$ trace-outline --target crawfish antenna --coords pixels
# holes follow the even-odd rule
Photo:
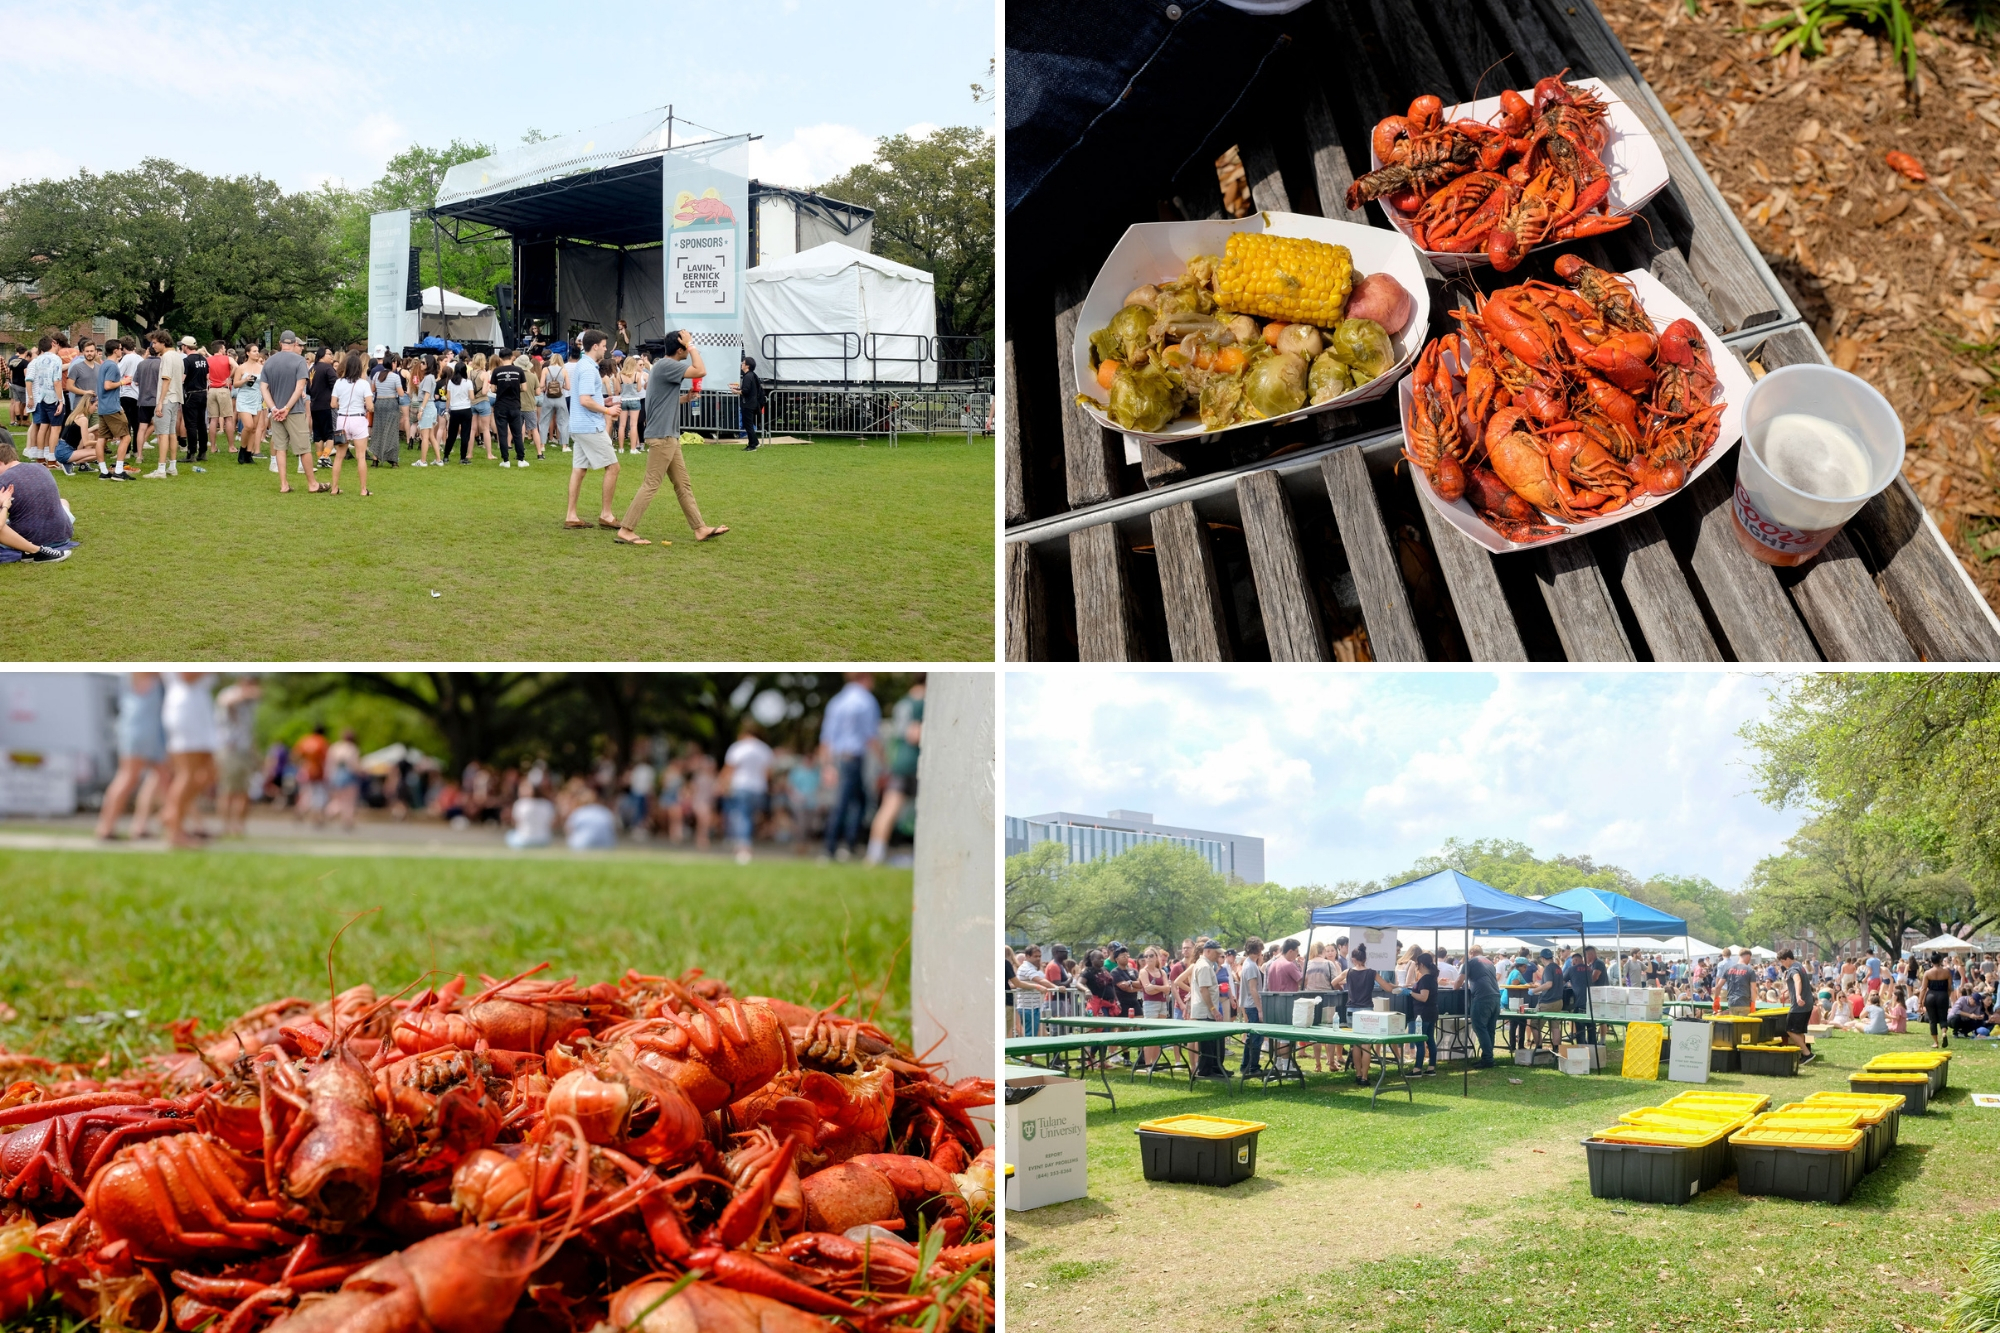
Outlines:
[[[1475,84],[1470,100],[1475,101],[1479,98],[1479,89],[1485,77],[1512,57],[1514,53],[1510,51],[1493,62],[1482,72]]]
[[[333,1046],[339,1046],[339,1017],[337,1009],[337,990],[334,977],[333,956],[339,940],[348,928],[364,918],[383,910],[378,906],[358,913],[347,921],[330,941],[326,957],[326,964],[329,987],[329,1015]]]

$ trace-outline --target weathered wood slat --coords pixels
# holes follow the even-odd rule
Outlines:
[[[1094,275],[1076,274],[1058,288],[1055,298],[1056,351],[1065,461],[1066,493],[1071,509],[1112,499],[1118,492],[1117,475],[1123,464],[1122,440],[1118,433],[1101,428],[1075,403],[1078,388],[1070,353],[1077,330],[1079,312]]]
[[[1510,45],[1517,62],[1531,79],[1559,71],[1566,63],[1561,49],[1537,12],[1530,6],[1513,4],[1505,0],[1490,0],[1484,7],[1487,15]]]
[[[1288,497],[1276,473],[1260,469],[1237,479],[1236,490],[1258,598],[1273,661],[1329,661],[1320,614],[1307,576]]]
[[[1780,317],[1782,312],[1773,299],[1760,272],[1713,199],[1704,188],[1700,165],[1684,152],[1620,43],[1590,0],[1557,0],[1556,9],[1573,16],[1566,33],[1583,53],[1593,74],[1603,79],[1632,108],[1660,144],[1668,165],[1673,189],[1695,232],[1688,257],[1689,267],[1706,289],[1726,331]]]
[[[1633,612],[1654,661],[1719,661],[1724,660],[1703,618],[1697,602],[1655,515],[1640,514],[1609,530],[1599,549],[1604,576],[1617,582]]]
[[[1327,0],[1322,10],[1334,50],[1353,54],[1343,64],[1340,81],[1365,125],[1370,127],[1383,116],[1404,111],[1411,95],[1388,84],[1393,81],[1393,72],[1372,58],[1371,43],[1367,40],[1349,9],[1347,0]],[[1315,147],[1321,142],[1308,123],[1308,132]],[[1357,162],[1351,160],[1348,166],[1366,166],[1364,157]],[[1322,185],[1322,200],[1331,197]],[[1339,143],[1337,134],[1328,142]]]
[[[1032,551],[1026,542],[1012,542],[1005,546],[1006,563],[1005,652],[1009,662],[1048,660],[1047,600],[1044,580]]]
[[[1409,595],[1387,533],[1362,450],[1346,447],[1327,456],[1321,461],[1321,472],[1358,594],[1372,652],[1376,661],[1425,661],[1425,647],[1410,606]]]
[[[1789,585],[1793,601],[1829,660],[1863,662],[1902,661],[1916,660],[1916,653],[1883,600],[1858,552],[1843,530],[1798,574],[1781,575],[1781,579],[1797,579]]]
[[[1235,659],[1227,632],[1225,606],[1208,529],[1190,502],[1183,502],[1152,513],[1151,524],[1165,607],[1170,648],[1175,661],[1229,661]]]
[[[1527,653],[1510,606],[1493,567],[1493,557],[1468,539],[1420,498],[1416,501],[1425,519],[1436,555],[1450,593],[1451,602],[1471,656],[1478,661],[1527,661]]]
[[[1440,57],[1450,70],[1454,86],[1467,98],[1476,93],[1483,96],[1493,95],[1508,83],[1503,61],[1508,51],[1494,46],[1476,11],[1475,0],[1422,0],[1438,29],[1450,36],[1438,50]]]
[[[1924,661],[2000,662],[2000,641],[1984,608],[1953,565],[1954,557],[1926,524],[1921,504],[1901,477],[1857,514],[1850,524],[1875,560],[1877,582],[1900,626]]]
[[[1019,407],[1021,400],[1017,379],[1014,341],[1010,336],[1004,344],[1004,405],[1002,414],[1005,420],[1004,468],[1005,526],[1011,526],[1028,520],[1031,516],[1027,493],[1023,440]]]
[[[1322,211],[1325,217],[1366,225],[1364,210],[1348,210],[1345,203],[1346,193],[1354,178],[1337,125],[1323,88],[1315,84],[1307,90],[1302,109],[1303,122]]]
[[[1634,653],[1588,541],[1574,539],[1536,550],[1536,579],[1569,661],[1634,661]]]
[[[1245,137],[1239,144],[1239,152],[1252,200],[1257,209],[1265,211],[1293,211],[1277,158],[1267,136],[1259,134]]]
[[[1726,458],[1686,488],[1674,504],[1686,507],[1684,519],[1696,534],[1689,563],[1737,661],[1817,661],[1822,659],[1772,567],[1754,559],[1742,549],[1733,531],[1730,502],[1734,473],[1733,461]]]
[[[1192,473],[1175,448],[1166,449],[1142,440],[1138,446],[1142,476],[1148,489],[1154,489],[1188,477]]]
[[[1115,526],[1107,522],[1071,533],[1069,543],[1074,588],[1080,660],[1088,662],[1123,662],[1143,659],[1144,651],[1137,610],[1132,593],[1127,552]]]
[[[1424,92],[1434,93],[1448,101],[1455,100],[1460,93],[1413,8],[1410,0],[1366,0],[1366,6],[1383,41],[1405,84]]]
[[[1690,307],[1698,317],[1712,329],[1720,331],[1721,320],[1707,294],[1688,266],[1687,262],[1678,250],[1669,246],[1656,253],[1648,266],[1652,275]]]

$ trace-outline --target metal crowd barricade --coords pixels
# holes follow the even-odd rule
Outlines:
[[[840,380],[843,385],[852,383],[854,378],[850,367],[864,358],[861,334],[854,332],[810,331],[806,332],[765,334],[760,349],[772,380],[784,380],[783,364],[787,361],[841,361],[842,367]],[[838,350],[829,350],[830,345],[837,341]]]
[[[934,365],[931,338],[916,334],[887,334],[869,333],[866,338],[865,354],[870,368],[870,381],[879,384],[884,382],[878,366],[885,363],[892,367],[905,365],[916,367],[911,381],[920,385],[928,378],[935,381],[935,369],[927,378],[925,368]],[[905,356],[892,354],[904,350],[911,351],[915,355]]]
[[[991,414],[992,394],[966,389],[941,389],[913,386],[842,387],[838,386],[774,387],[768,391],[761,431],[763,435],[890,437],[902,434],[929,435],[986,433]],[[683,407],[682,429],[708,435],[741,433],[740,399],[734,392],[705,390]],[[968,433],[969,419],[978,428]]]
[[[962,335],[940,335],[932,340],[934,356],[937,368],[936,381],[942,384],[966,383],[990,385],[995,375],[993,344],[988,337]]]

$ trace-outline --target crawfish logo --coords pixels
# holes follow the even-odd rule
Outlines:
[[[704,223],[735,223],[734,213],[714,187],[710,187],[699,196],[684,190],[678,194],[673,215],[673,226],[677,228]]]

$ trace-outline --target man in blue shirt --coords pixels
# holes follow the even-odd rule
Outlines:
[[[826,830],[825,854],[843,861],[849,858],[851,846],[858,840],[866,802],[864,782],[865,760],[870,751],[880,754],[881,707],[873,692],[873,676],[869,672],[848,673],[846,686],[828,703],[822,719],[821,744],[827,756],[838,767],[839,785]]]
[[[616,452],[606,428],[604,389],[599,365],[606,351],[606,334],[593,328],[582,334],[577,342],[582,354],[571,369],[569,420],[573,450],[565,528],[579,529],[591,526],[578,517],[578,500],[586,471],[603,468],[604,474],[598,526],[616,531],[619,526],[613,503],[619,469]]]

